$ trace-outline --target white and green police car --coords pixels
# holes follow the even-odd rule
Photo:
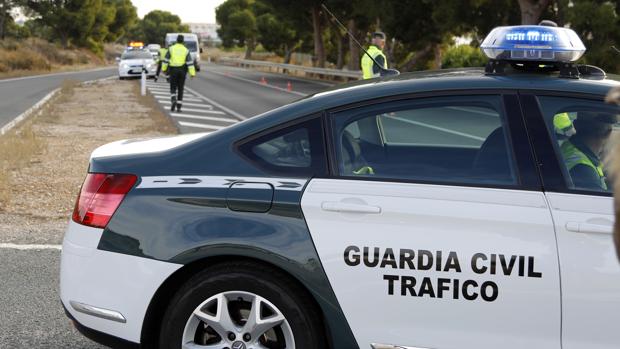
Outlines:
[[[586,49],[570,29],[538,26],[497,27],[481,45],[490,60],[486,68],[403,74],[343,86],[317,94],[212,134],[114,142],[95,151],[64,240],[61,271],[61,299],[68,315],[85,335],[112,346],[177,349],[323,349],[384,348],[487,349],[608,349],[620,347],[620,268],[612,244],[612,198],[602,161],[619,109],[604,102],[604,96],[620,81],[597,68],[575,63]]]

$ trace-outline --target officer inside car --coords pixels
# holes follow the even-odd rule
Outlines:
[[[575,132],[568,140],[562,143],[561,150],[565,163],[575,188],[580,189],[599,191],[608,191],[608,186],[604,170],[602,164],[601,157],[612,131],[612,126],[616,121],[616,117],[612,115],[592,112],[579,112],[576,119],[572,122]]]

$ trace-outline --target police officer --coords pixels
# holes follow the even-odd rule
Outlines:
[[[164,45],[159,49],[157,63],[157,69],[155,78],[154,79],[156,83],[158,79],[161,71],[163,62],[166,56],[168,51],[167,45],[165,42]]]
[[[383,32],[374,32],[372,35],[372,40],[371,44],[367,50],[368,54],[364,53],[361,60],[361,66],[363,75],[363,79],[368,79],[381,76],[382,68],[387,70],[387,60],[385,55],[382,51],[385,46],[386,37]],[[375,60],[377,64],[368,56],[370,55]]]
[[[577,119],[573,123],[576,133],[560,146],[561,151],[567,168],[574,185],[578,189],[587,189],[597,191],[608,191],[608,187],[600,156],[603,152],[608,139],[612,131],[612,124],[616,122],[615,118],[608,114],[598,114],[587,112],[579,112]]]
[[[169,47],[162,66],[162,71],[166,72],[169,68],[171,99],[171,111],[178,110],[176,111],[181,112],[183,96],[184,86],[187,72],[189,71],[191,77],[196,75],[194,64],[189,51],[184,44],[184,35],[178,35],[177,38],[176,43]]]

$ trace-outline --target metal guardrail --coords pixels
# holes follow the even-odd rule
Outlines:
[[[338,77],[348,79],[361,79],[362,75],[361,71],[355,71],[334,69],[311,67],[290,64],[278,63],[263,61],[251,60],[232,58],[219,58],[217,62],[225,64],[231,64],[243,67],[258,67],[269,68],[270,70],[275,69],[276,72],[281,72],[294,71],[331,77]]]

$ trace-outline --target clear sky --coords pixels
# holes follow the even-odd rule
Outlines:
[[[132,2],[138,11],[138,16],[141,18],[150,11],[155,10],[161,10],[168,11],[179,16],[184,23],[215,23],[215,8],[225,1],[223,0],[132,0]]]

